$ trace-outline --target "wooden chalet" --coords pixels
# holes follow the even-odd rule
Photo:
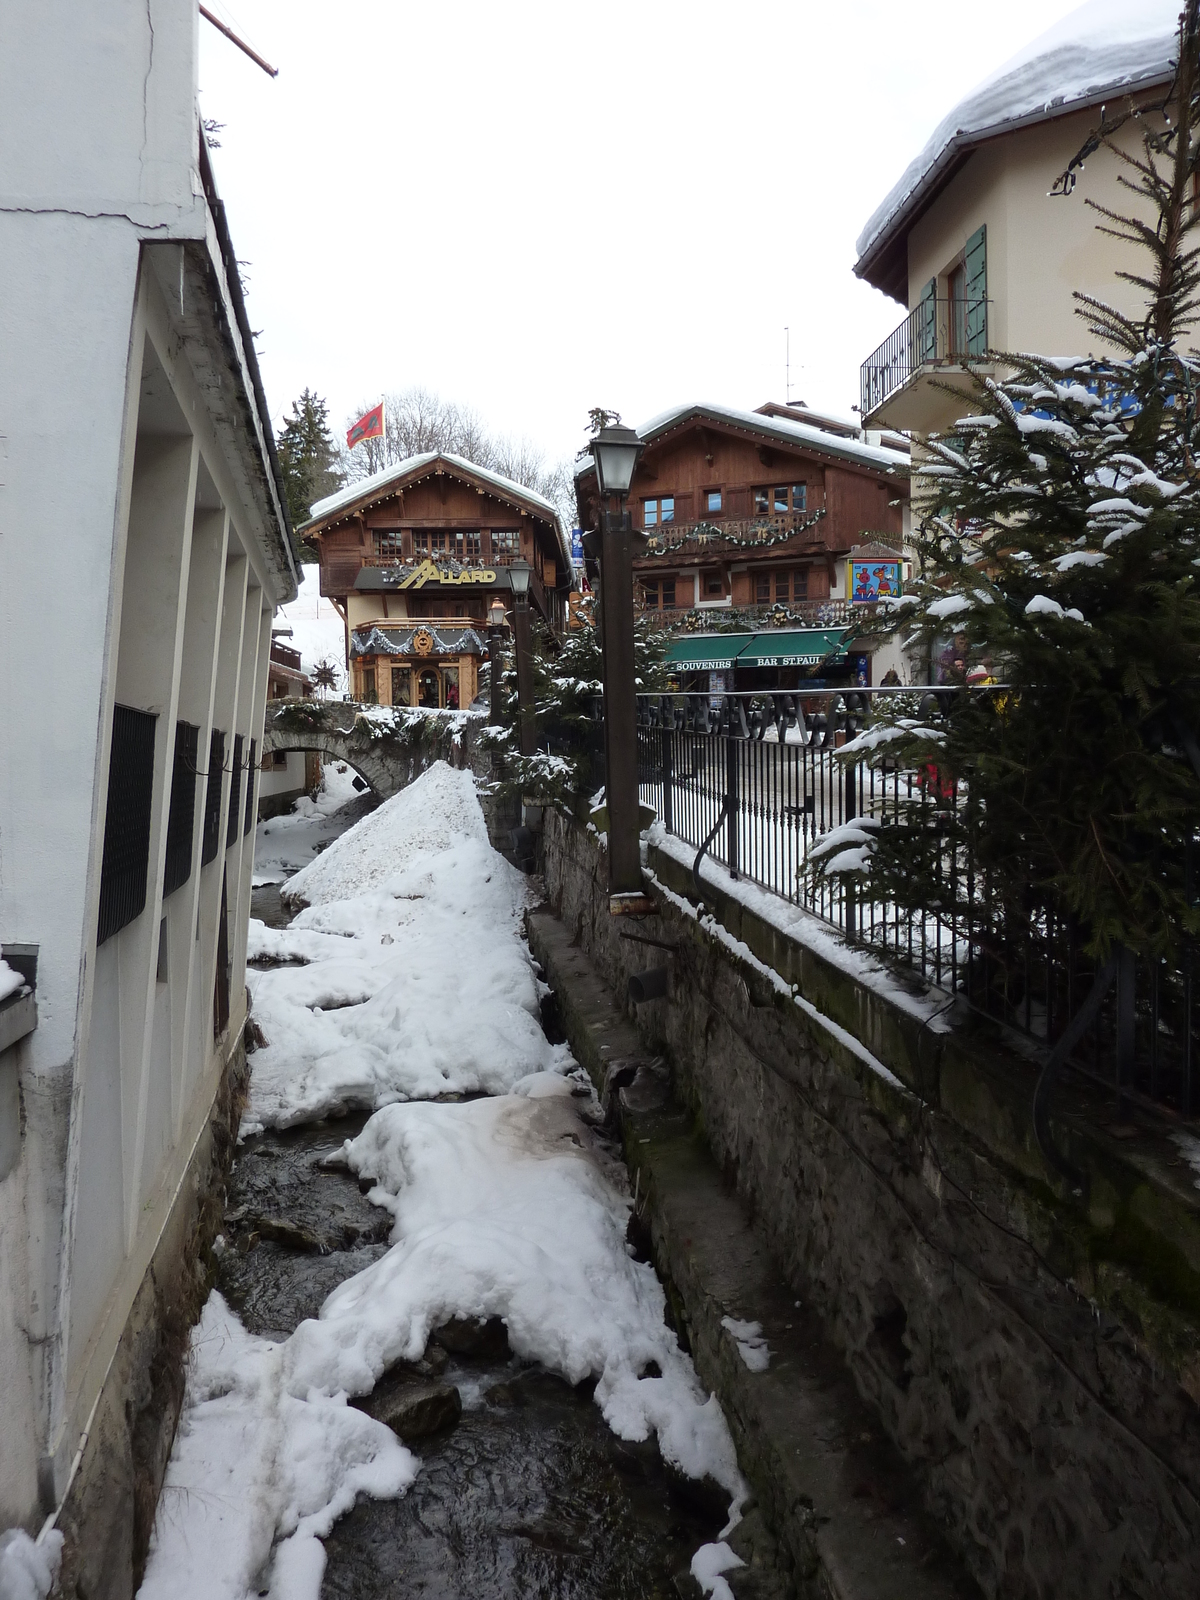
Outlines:
[[[894,562],[902,582],[910,467],[906,439],[899,435],[865,434],[853,421],[828,417],[798,405],[769,403],[753,413],[709,404],[686,405],[664,413],[638,430],[646,444],[628,499],[634,523],[648,538],[634,562],[635,602],[687,637],[671,645],[668,659],[721,673],[737,672],[736,686],[751,688],[779,680],[779,664],[800,669],[830,659],[857,606],[854,561]],[[598,506],[594,468],[586,457],[577,469],[576,488],[581,527],[596,527]],[[753,643],[754,628],[791,630],[790,649],[777,637],[761,647]],[[862,675],[863,666],[843,661],[844,674]],[[702,642],[707,632],[722,636],[710,649]]]
[[[310,520],[297,532],[319,548],[321,593],[332,601],[345,621],[350,695],[361,701],[439,708],[467,707],[477,694],[479,661],[487,648],[488,609],[496,595],[511,609],[510,564],[521,558],[533,569],[529,589],[531,610],[557,632],[564,626],[571,571],[569,541],[554,504],[529,489],[453,454],[428,452],[351,485],[315,505]]]

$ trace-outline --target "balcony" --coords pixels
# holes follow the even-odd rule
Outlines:
[[[789,628],[847,626],[875,609],[838,598],[827,598],[700,609],[688,603],[660,609],[638,606],[639,614],[658,618],[667,632],[723,632],[750,629],[764,631],[772,627]]]
[[[723,547],[733,548],[773,544],[798,535],[807,535],[800,548],[822,548],[824,540],[818,526],[825,515],[824,509],[737,519],[724,517],[661,524],[647,532],[648,543],[640,555],[649,556],[678,551],[686,546],[707,547],[713,552]]]
[[[988,300],[984,298],[936,299],[931,295],[923,300],[861,366],[860,410],[864,427],[884,426],[923,433],[950,425],[961,406],[934,386],[934,380],[992,370],[993,358],[988,345]]]

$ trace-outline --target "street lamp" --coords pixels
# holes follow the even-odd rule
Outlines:
[[[506,615],[503,603],[496,595],[490,605],[488,614],[489,630],[490,696],[489,722],[497,726],[501,721],[501,658],[502,632],[505,625]]]
[[[605,724],[609,888],[611,897],[640,895],[642,887],[638,782],[632,562],[634,533],[625,504],[644,444],[635,432],[601,414],[595,419],[602,424],[587,446],[594,462],[601,501],[600,524],[600,566]],[[610,909],[619,910],[624,902],[610,898]]]
[[[530,756],[535,753],[536,743],[529,592],[532,570],[531,566],[522,559],[511,562],[508,568],[514,603],[513,614],[513,626],[516,662],[519,716],[519,745],[522,756]]]

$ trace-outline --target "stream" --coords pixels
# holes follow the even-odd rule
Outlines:
[[[503,1322],[448,1325],[434,1334],[421,1361],[381,1379],[374,1394],[355,1402],[394,1426],[422,1463],[416,1481],[400,1500],[360,1499],[324,1541],[328,1558],[321,1595],[347,1600],[390,1600],[423,1595],[445,1600],[644,1600],[700,1594],[688,1566],[697,1547],[717,1538],[727,1514],[727,1495],[664,1466],[655,1442],[628,1443],[611,1432],[592,1399],[592,1382],[576,1386],[509,1353]],[[363,1184],[343,1167],[323,1164],[369,1120],[364,1113],[248,1137],[240,1144],[229,1182],[217,1285],[250,1332],[281,1340],[318,1311],[330,1290],[386,1253],[392,1216],[367,1201]],[[251,914],[275,928],[292,920],[275,883],[253,890]],[[326,838],[343,831],[340,812],[323,824]],[[400,1403],[405,1419],[399,1426],[385,1408]],[[360,803],[348,808],[347,827],[363,814]],[[543,1023],[553,1036],[552,1012]]]

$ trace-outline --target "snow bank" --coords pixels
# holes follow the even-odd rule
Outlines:
[[[0,958],[0,1002],[25,985],[25,980],[21,974]]]
[[[254,1015],[268,1043],[254,1053],[246,1127],[285,1126],[354,1108],[374,1109],[394,1101],[476,1091],[503,1093],[528,1072],[561,1069],[570,1059],[565,1046],[550,1046],[541,1028],[538,989],[520,927],[528,881],[491,848],[470,775],[440,763],[349,831],[288,885],[312,902],[286,931],[256,930],[251,949],[280,958],[299,957],[307,964],[248,975]]]
[[[503,1317],[513,1352],[577,1382],[590,1375],[599,1377],[595,1398],[611,1428],[622,1438],[640,1441],[655,1433],[662,1455],[690,1477],[712,1476],[737,1501],[744,1492],[728,1427],[715,1397],[706,1396],[665,1320],[665,1295],[651,1265],[632,1260],[625,1246],[630,1203],[622,1172],[603,1159],[573,1100],[570,1081],[541,1073],[521,1081],[512,1095],[457,1104],[415,1103],[386,1107],[344,1148],[352,1170],[377,1182],[369,1198],[393,1211],[395,1222],[389,1253],[332,1292],[316,1321],[304,1322],[289,1341],[287,1384],[293,1394],[370,1391],[379,1375],[398,1359],[419,1359],[432,1330],[451,1317]],[[662,1376],[639,1376],[654,1361]]]
[[[298,1396],[284,1384],[285,1346],[249,1334],[215,1290],[194,1333],[187,1392],[159,1506],[140,1600],[242,1600],[268,1592],[273,1600],[318,1600],[326,1557],[319,1541],[362,1492],[381,1499],[400,1495],[414,1479],[418,1463],[387,1426],[346,1405],[345,1396],[317,1390]]]
[[[47,1530],[36,1542],[21,1529],[11,1529],[0,1534],[0,1600],[45,1600],[58,1577],[64,1536],[56,1529]]]
[[[302,900],[312,905],[347,899],[377,887],[421,853],[445,850],[462,838],[487,841],[486,829],[470,771],[452,769],[444,762],[437,762],[415,781],[338,839],[329,849],[289,881],[284,897],[290,901]]]
[[[344,824],[337,814],[361,792],[354,788],[355,772],[345,763],[327,763],[323,768],[322,784],[315,801],[303,795],[293,803],[292,810],[257,824],[253,886],[283,882],[293,873],[309,864]]]

